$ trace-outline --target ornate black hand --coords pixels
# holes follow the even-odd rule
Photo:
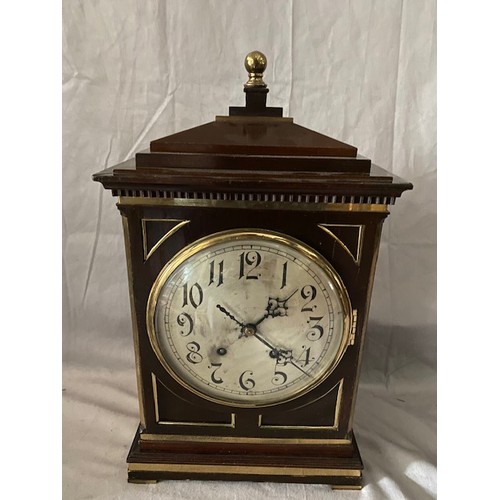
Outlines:
[[[241,338],[245,336],[249,336],[253,335],[256,330],[256,325],[249,323],[250,324],[245,324],[236,319],[234,315],[229,312],[229,311],[219,304],[215,306],[224,314],[240,326],[240,334],[238,338]]]
[[[283,300],[276,298],[269,297],[266,312],[263,317],[253,324],[256,326],[258,325],[267,318],[270,317],[286,316],[286,312],[287,308],[286,304],[289,299],[296,293],[297,293],[298,289],[296,289],[293,293]]]
[[[239,321],[228,311],[222,306],[219,304],[215,305],[218,309],[232,320],[238,324],[242,329],[243,327],[244,329],[245,325]]]
[[[282,352],[287,354],[287,361],[291,364],[296,368],[308,376],[313,377],[309,373],[305,371],[298,365],[294,362],[290,350],[279,349],[274,346],[258,332],[254,332],[252,336],[256,338],[266,346],[271,349],[271,354],[275,354],[277,358]]]
[[[305,374],[311,377],[311,375],[305,371],[293,361],[291,350],[277,348],[258,332],[256,326],[268,316],[267,314],[256,323],[245,324],[241,322],[232,314],[229,311],[219,304],[215,306],[224,314],[240,326],[241,330],[239,337],[240,338],[244,336],[249,337],[253,336],[269,348],[271,357],[278,358],[282,357],[286,358],[284,364],[289,363],[291,364]],[[279,301],[284,304],[299,290],[297,289],[287,298],[283,301]],[[270,317],[276,317],[275,315]]]

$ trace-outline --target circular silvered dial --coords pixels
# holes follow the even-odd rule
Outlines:
[[[247,230],[218,233],[197,241],[179,253],[164,268],[153,285],[148,304],[148,329],[153,348],[164,366],[178,382],[199,395],[213,401],[236,406],[262,406],[276,404],[299,396],[319,384],[335,367],[346,349],[351,319],[351,309],[348,297],[340,278],[326,260],[310,248],[290,237],[263,230]]]

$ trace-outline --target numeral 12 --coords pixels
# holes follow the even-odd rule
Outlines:
[[[252,274],[255,270],[260,264],[262,260],[260,253],[255,251],[251,251],[247,252],[244,252],[239,255],[240,261],[240,270],[239,279],[245,277],[247,280],[252,279],[258,279],[260,275],[258,274]],[[246,266],[251,266],[251,268],[245,273],[246,269]]]

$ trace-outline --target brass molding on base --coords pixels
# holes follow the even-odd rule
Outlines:
[[[205,446],[206,452],[193,457],[189,445],[182,451],[175,447],[164,446],[163,448],[141,448],[140,441],[144,439],[139,427],[127,457],[128,477],[132,480],[205,480],[242,481],[258,481],[288,483],[321,484],[329,485],[335,489],[359,489],[362,485],[362,477],[363,465],[354,435],[351,435],[353,448],[352,455],[345,456],[333,447],[326,453],[316,454],[313,448],[296,454],[292,457],[285,455],[272,453],[272,444],[276,439],[266,440],[267,453],[249,456],[242,441],[239,447],[237,437],[228,438],[237,446],[231,454],[211,452]],[[193,439],[213,439],[213,445],[220,438],[213,436],[189,436]],[[181,440],[186,436],[177,436],[177,440]],[[201,441],[198,446],[206,444]]]
[[[257,444],[286,445],[290,444],[297,445],[330,445],[334,446],[339,445],[351,445],[353,440],[349,439],[324,438],[270,438],[227,436],[211,436],[189,435],[155,434],[142,433],[139,438],[143,441],[182,442],[207,443],[225,443],[248,444]]]
[[[191,464],[139,463],[128,463],[128,472],[159,472],[213,474],[263,475],[294,476],[301,477],[316,476],[320,477],[329,476],[337,476],[359,478],[363,471],[355,469],[343,469],[292,467],[255,466],[249,465],[219,465]]]

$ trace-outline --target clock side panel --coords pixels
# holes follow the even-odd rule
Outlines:
[[[388,212],[336,211],[288,208],[248,208],[235,202],[233,207],[213,207],[127,204],[123,199],[118,205],[123,217],[130,289],[135,352],[137,366],[141,423],[144,432],[152,435],[175,435],[306,438],[350,439],[354,406],[359,374],[359,366],[382,223]],[[352,341],[335,370],[319,385],[304,395],[281,404],[262,408],[236,408],[212,402],[198,396],[175,381],[166,371],[152,349],[146,326],[146,312],[149,293],[158,275],[167,262],[187,245],[205,236],[230,229],[262,229],[276,231],[297,239],[316,250],[334,267],[346,287],[356,318],[356,329]]]

